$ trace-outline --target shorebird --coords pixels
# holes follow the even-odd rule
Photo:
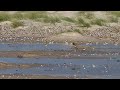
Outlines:
[[[83,50],[82,51],[88,50],[92,50],[93,48],[86,46],[82,46],[78,43],[73,42],[72,44],[75,49],[75,51]]]

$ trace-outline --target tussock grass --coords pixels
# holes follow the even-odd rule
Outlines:
[[[86,13],[85,17],[88,19],[93,19],[94,18],[94,14],[90,12]]]
[[[85,29],[75,29],[74,32],[77,32],[82,35],[88,31]]]
[[[90,27],[91,26],[90,23],[86,22],[83,18],[78,18],[77,21],[78,25],[82,26],[83,27]]]
[[[8,14],[4,12],[1,12],[0,15],[0,22],[5,21],[7,21],[11,19],[11,16]]]
[[[91,24],[96,25],[102,26],[105,25],[106,21],[102,19],[94,19],[96,20],[92,20],[91,23]]]
[[[78,11],[78,16],[81,17],[83,17],[87,19],[93,19],[94,18],[94,14],[92,12],[88,11],[80,11],[79,13]]]
[[[82,31],[78,29],[75,29],[74,32],[78,32],[78,33],[82,34]]]
[[[19,20],[25,19],[24,15],[22,13],[18,12],[17,12],[12,15],[11,16],[11,17],[16,19]]]
[[[61,19],[66,21],[69,22],[75,23],[77,21],[75,19],[67,17],[62,17]]]
[[[111,14],[116,16],[119,17],[120,17],[120,11],[111,11]]]
[[[46,13],[41,11],[42,12],[32,11],[30,12],[28,12],[24,13],[24,17],[30,19],[34,20],[40,18],[47,18],[48,16]]]
[[[61,22],[60,18],[51,16],[48,17],[43,19],[43,22],[48,23],[53,23],[51,24],[60,23]]]
[[[80,11],[76,14],[79,16],[85,15],[86,11]]]
[[[118,23],[118,17],[111,16],[110,18],[109,16],[109,22],[113,22]]]
[[[94,12],[86,11],[82,11],[78,12],[78,14],[76,18],[71,17],[67,17],[61,16],[62,17],[53,16],[49,16],[46,11],[20,11],[13,14],[11,14],[4,12],[0,12],[0,22],[4,21],[8,21],[19,20],[28,19],[32,20],[46,23],[50,23],[54,24],[57,23],[61,23],[61,21],[65,21],[73,23],[82,27],[86,27],[88,28],[92,26],[90,25],[97,25],[102,26],[106,24],[106,23],[110,23],[112,22],[117,23],[119,22],[120,12],[120,11],[111,11],[107,14],[111,16],[108,16],[108,20],[106,20],[95,18],[94,14],[92,13]],[[19,23],[17,22],[15,21],[15,23]]]
[[[24,26],[23,23],[17,20],[13,20],[15,21],[12,21],[12,27],[15,28],[19,27],[20,26]]]
[[[17,20],[28,19],[34,20],[38,18],[46,18],[49,16],[43,11],[39,12],[41,11],[27,11],[25,12],[17,12],[13,14],[10,14],[5,12],[1,12],[0,15],[0,21],[5,21],[15,19]]]
[[[53,23],[53,24],[57,22],[61,22],[60,18],[51,16],[48,16],[46,12],[44,11],[29,11],[27,12],[17,12],[13,14],[6,13],[4,12],[0,13],[0,21],[5,21],[10,20],[8,21],[19,20],[25,19],[36,20],[34,21],[38,20],[36,21],[42,21],[46,23]],[[15,23],[19,23],[17,22],[15,21]]]

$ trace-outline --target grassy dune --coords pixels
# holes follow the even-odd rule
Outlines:
[[[20,34],[19,35],[23,36],[27,35],[30,36],[39,36],[43,37],[44,36],[48,37],[48,36],[52,35],[52,36],[64,33],[73,32],[78,33],[82,35],[86,35],[84,34],[89,30],[93,30],[94,26],[95,28],[95,29],[99,27],[105,26],[107,27],[111,24],[119,24],[120,20],[120,11],[75,11],[77,12],[71,11],[21,11],[13,12],[1,11],[0,14],[0,23],[3,23],[4,21],[8,21],[12,22],[12,29],[11,29],[7,26],[5,27],[9,29],[10,30],[5,31],[6,29],[4,31],[7,32],[9,31],[15,35],[15,32],[18,36],[18,31],[17,33],[18,30]],[[109,37],[109,35],[107,35],[108,34],[110,34],[111,38],[113,39],[120,36],[116,33],[112,33],[108,31],[110,33],[106,33],[103,37]],[[102,35],[98,35],[101,33],[98,33],[95,36],[93,33],[92,37],[93,36],[96,38],[101,37]],[[26,20],[27,22],[27,24],[26,24],[21,20]],[[7,34],[3,34],[5,33],[3,31],[0,33],[2,33],[1,35],[7,35]],[[105,30],[101,29],[101,32],[103,31]],[[22,33],[26,33],[28,33],[23,35]],[[114,29],[115,30],[116,30],[116,26]],[[8,37],[9,35],[10,37],[9,33],[8,33]],[[6,24],[1,24],[4,25]],[[17,28],[20,27],[22,28]],[[32,20],[32,24],[31,22]],[[110,28],[112,29],[114,28]]]
[[[52,24],[64,22],[64,21],[67,22],[73,23],[80,26],[85,27],[91,27],[92,25],[96,25],[101,26],[106,25],[108,23],[118,23],[119,21],[120,16],[120,12],[118,11],[112,11],[106,12],[107,19],[104,19],[95,17],[94,12],[86,11],[78,11],[78,13],[74,16],[76,17],[59,16],[61,15],[55,16],[54,14],[52,15],[46,11],[19,11],[14,13],[0,12],[0,22],[6,21],[23,20],[28,20],[28,19],[41,22],[46,23],[52,23]]]

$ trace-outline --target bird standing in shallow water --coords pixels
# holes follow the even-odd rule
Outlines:
[[[88,46],[82,46],[78,43],[73,42],[72,44],[76,52],[77,51],[84,51],[88,50],[92,50],[94,49]]]
[[[75,50],[75,52],[79,50],[79,48],[77,47],[79,47],[77,43],[73,42],[72,44]]]

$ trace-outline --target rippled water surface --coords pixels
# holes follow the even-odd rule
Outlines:
[[[23,69],[19,68],[5,69],[0,69],[0,74],[30,74],[35,75],[33,74],[42,75],[51,75],[55,76],[56,75],[63,76],[67,76],[82,77],[89,76],[95,78],[120,78],[120,55],[118,54],[117,56],[115,55],[111,56],[110,55],[108,59],[104,58],[104,56],[103,55],[103,59],[99,58],[94,59],[86,58],[88,59],[75,58],[69,59],[61,58],[63,59],[51,58],[46,58],[48,57],[42,58],[9,58],[3,57],[5,58],[0,58],[0,62],[8,63],[23,64],[41,64],[41,66],[39,66]],[[71,47],[63,44],[50,44],[46,46],[45,44],[0,44],[0,50],[3,51],[29,51],[46,50],[47,51],[52,50],[50,51],[59,50],[63,50],[67,51],[71,50]],[[105,45],[101,44],[95,45],[97,44],[83,44],[83,46],[89,46],[94,47],[96,51],[103,51],[108,52],[119,53],[120,46],[120,45],[116,45],[108,44]],[[46,66],[43,65],[46,64]],[[94,54],[96,53],[95,51]]]
[[[58,43],[54,44],[48,44],[48,45],[40,43],[36,44],[28,44],[30,43],[22,44],[11,44],[4,43],[0,44],[0,51],[33,51],[42,50],[46,51],[46,50],[50,51],[57,50],[70,50],[71,48],[70,46],[63,44],[59,44],[61,43],[57,44]]]

